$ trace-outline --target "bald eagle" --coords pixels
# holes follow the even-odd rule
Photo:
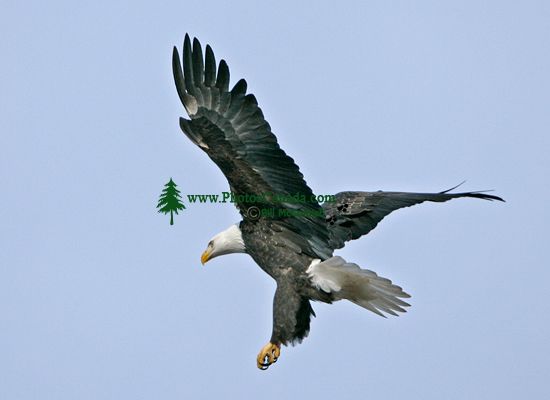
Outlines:
[[[449,193],[452,189],[438,193],[374,192],[347,191],[336,194],[330,202],[319,203],[294,162],[280,147],[253,94],[247,94],[247,82],[242,78],[229,90],[230,73],[226,62],[222,59],[217,66],[212,49],[207,44],[204,56],[200,42],[185,35],[182,59],[175,46],[173,52],[173,72],[178,95],[190,119],[180,118],[180,127],[190,140],[204,151],[221,170],[226,177],[242,218],[240,222],[213,237],[201,257],[202,264],[218,256],[233,253],[247,253],[276,283],[273,307],[273,326],[270,340],[260,351],[257,357],[257,368],[266,369],[280,357],[281,345],[300,343],[309,333],[311,316],[315,316],[310,300],[330,303],[345,299],[381,316],[396,315],[410,305],[402,299],[411,297],[391,281],[333,254],[335,250],[344,247],[345,242],[356,239],[370,232],[387,215],[395,210],[428,201],[437,202],[463,197],[504,201],[499,197],[481,192]]]

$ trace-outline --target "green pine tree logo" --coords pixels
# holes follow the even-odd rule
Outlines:
[[[182,210],[186,208],[181,201],[180,193],[175,182],[174,183],[171,177],[169,181],[165,186],[164,190],[162,192],[158,202],[157,208],[159,213],[161,212],[165,214],[170,213],[170,225],[174,225],[174,220],[173,216],[174,212],[178,215],[178,210]]]

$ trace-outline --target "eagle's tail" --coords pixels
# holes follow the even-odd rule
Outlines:
[[[335,300],[346,299],[379,315],[385,317],[384,313],[398,316],[397,312],[407,312],[404,308],[411,305],[400,299],[411,297],[402,288],[394,284],[388,279],[380,277],[373,271],[362,269],[354,263],[347,263],[342,257],[336,256],[324,261],[314,260],[307,271],[313,284],[319,289],[333,295]]]

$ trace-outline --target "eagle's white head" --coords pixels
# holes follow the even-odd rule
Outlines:
[[[203,265],[208,261],[218,256],[234,253],[245,253],[246,251],[241,231],[237,223],[214,236],[210,241],[206,249],[201,256],[201,262]]]

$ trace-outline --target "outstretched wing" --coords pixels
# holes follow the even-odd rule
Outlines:
[[[217,69],[213,50],[207,44],[204,59],[200,42],[195,38],[192,45],[187,34],[184,41],[182,64],[176,47],[173,52],[173,71],[177,92],[191,120],[180,118],[180,126],[184,133],[210,157],[224,173],[235,196],[236,204],[245,220],[264,218],[282,220],[287,227],[296,233],[305,236],[318,255],[325,257],[331,253],[323,210],[314,199],[312,190],[308,187],[297,165],[280,147],[254,96],[246,93],[247,85],[243,78],[229,91],[229,70],[225,61],[221,60]]]
[[[479,192],[448,193],[451,189],[438,193],[418,193],[396,192],[342,192],[335,195],[335,201],[323,203],[330,236],[330,244],[335,249],[342,248],[346,241],[354,240],[374,229],[385,216],[398,209],[415,205],[426,201],[437,202],[444,202],[455,198],[466,197],[503,201],[500,197]]]

